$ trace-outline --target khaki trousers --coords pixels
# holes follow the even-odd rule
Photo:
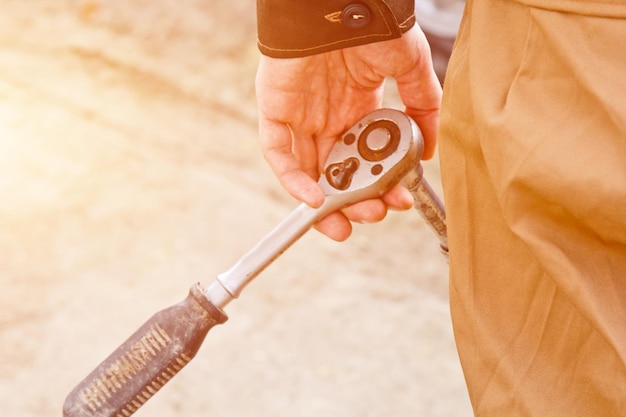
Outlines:
[[[469,0],[446,77],[440,131],[440,149],[450,241],[450,302],[457,347],[476,416],[626,416],[626,19],[626,2],[612,1],[599,2],[556,0],[544,4],[560,4],[560,11],[548,10],[537,0],[533,7],[510,0]]]

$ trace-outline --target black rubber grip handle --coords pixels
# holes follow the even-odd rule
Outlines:
[[[196,355],[208,332],[212,327],[227,320],[226,314],[207,299],[199,285],[195,283],[186,299],[179,303],[160,311],[153,316],[83,380],[67,397],[63,409],[63,416],[68,417],[127,417],[131,415],[149,399]]]

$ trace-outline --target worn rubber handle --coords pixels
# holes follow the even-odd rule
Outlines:
[[[210,328],[227,320],[226,314],[215,306],[207,299],[199,285],[195,283],[186,299],[179,303],[160,311],[153,316],[83,380],[67,397],[63,409],[63,416],[68,417],[129,417],[186,365],[196,355]]]

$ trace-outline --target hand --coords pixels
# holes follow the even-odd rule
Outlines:
[[[360,118],[381,106],[385,77],[392,77],[396,80],[400,96],[406,107],[404,111],[418,123],[424,137],[425,147],[423,158],[428,159],[434,155],[441,94],[441,87],[433,70],[429,46],[420,28],[416,26],[397,39],[359,46],[301,58],[279,59],[262,56],[257,71],[256,86],[259,115],[259,132],[263,154],[284,188],[297,199],[317,208],[324,202],[324,195],[317,181],[332,146],[344,131]],[[413,201],[407,190],[398,185],[379,199],[360,202],[328,216],[315,226],[318,230],[335,240],[345,240],[351,233],[351,221],[368,222],[378,221],[385,217],[387,209],[409,209]]]

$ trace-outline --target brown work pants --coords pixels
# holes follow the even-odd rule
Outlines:
[[[456,341],[475,414],[479,416],[626,416],[626,1],[595,1],[557,0],[542,2],[560,7],[558,11],[545,9],[540,0],[526,0],[527,5],[509,0],[478,0],[468,3],[445,81],[440,134],[440,149],[450,241],[450,302]]]

